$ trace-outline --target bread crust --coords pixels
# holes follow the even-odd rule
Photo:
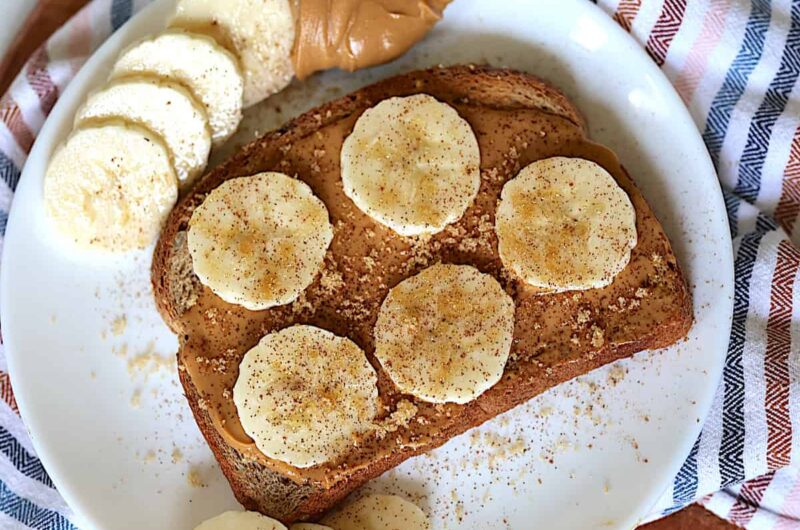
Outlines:
[[[546,83],[526,73],[480,66],[456,66],[417,71],[382,81],[310,111],[246,146],[229,160],[206,175],[184,196],[168,218],[155,251],[152,268],[152,280],[157,306],[166,323],[179,336],[182,347],[190,331],[181,317],[194,289],[198,288],[185,252],[185,232],[191,214],[208,193],[228,178],[252,174],[260,170],[252,161],[257,153],[287,145],[361,108],[368,108],[386,97],[419,93],[421,86],[445,85],[469,100],[486,108],[507,109],[539,109],[570,121],[586,135],[585,123],[579,112],[564,95]],[[220,435],[207,411],[201,404],[201,394],[185,369],[178,372],[193,414],[238,499],[247,509],[259,511],[287,522],[315,519],[359,486],[415,455],[425,452],[554,386],[606,364],[643,350],[665,347],[685,337],[692,323],[692,306],[689,291],[662,229],[661,235],[668,250],[667,264],[670,269],[676,301],[663,322],[649,334],[613,347],[602,347],[591,353],[553,366],[536,378],[520,378],[502,397],[500,405],[494,405],[491,414],[473,415],[468,421],[450,424],[424,445],[404,446],[328,487],[307,483],[300,484],[256,462],[249,461]]]

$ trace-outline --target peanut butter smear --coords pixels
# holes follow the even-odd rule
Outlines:
[[[355,94],[353,108],[336,101],[302,118],[302,122],[265,145],[257,141],[238,156],[242,163],[230,177],[265,171],[280,171],[305,181],[328,209],[335,234],[319,276],[294,303],[257,312],[227,303],[202,285],[193,304],[182,315],[181,377],[190,381],[221,442],[248,460],[255,461],[298,483],[333,484],[338,480],[364,473],[377,461],[407,458],[432,443],[441,443],[462,429],[482,422],[571,377],[570,370],[585,371],[647,347],[665,345],[659,337],[665,321],[682,323],[688,296],[682,280],[669,243],[643,197],[612,151],[587,139],[581,126],[559,115],[514,103],[508,92],[498,89],[499,96],[483,93],[481,84],[452,87],[447,77],[434,74],[393,78],[391,95],[427,93],[452,106],[472,127],[480,148],[481,185],[478,196],[459,220],[431,237],[402,237],[364,214],[344,193],[340,172],[341,147],[360,115],[380,98],[373,92]],[[381,408],[374,433],[357,440],[347,456],[311,468],[299,468],[263,455],[242,427],[232,394],[242,358],[265,334],[296,324],[311,324],[352,340],[365,352],[377,373]],[[433,404],[399,392],[375,356],[374,329],[380,307],[390,288],[436,263],[469,264],[494,277],[514,300],[516,308],[512,350],[501,381],[468,404]],[[596,162],[610,173],[633,202],[639,238],[628,265],[607,287],[582,291],[546,294],[510,274],[500,261],[494,223],[497,204],[503,186],[531,162],[554,156],[578,157]]]
[[[318,71],[336,67],[349,71],[385,63],[402,55],[424,36],[440,20],[443,10],[451,0],[292,0],[292,6],[295,17],[296,31],[292,59],[296,76],[303,79]]]

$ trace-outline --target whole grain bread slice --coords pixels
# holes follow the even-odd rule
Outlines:
[[[560,383],[638,351],[664,347],[684,338],[692,323],[691,297],[669,242],[658,220],[613,153],[587,139],[583,118],[569,100],[554,88],[527,73],[476,66],[458,66],[417,71],[388,79],[314,109],[252,143],[201,179],[172,211],[156,248],[151,273],[158,308],[168,325],[180,337],[179,374],[196,421],[214,453],[238,500],[246,507],[287,522],[316,519],[360,485],[413,456],[429,450]],[[264,457],[241,430],[230,396],[241,358],[265,333],[296,323],[314,324],[350,338],[363,348],[379,376],[379,393],[384,406],[377,436],[354,444],[351,453],[334,462],[303,471]],[[511,357],[501,382],[467,405],[431,405],[398,392],[374,358],[371,332],[379,306],[389,287],[438,261],[470,264],[496,277],[517,303],[517,321]],[[471,124],[480,144],[482,182],[478,198],[460,221],[428,239],[403,238],[371,222],[342,194],[338,169],[339,146],[361,113],[385,98],[424,92],[452,105]],[[578,156],[596,161],[608,170],[630,197],[636,211],[639,240],[627,268],[606,288],[582,292],[551,294],[534,292],[502,267],[493,230],[494,210],[502,184],[533,160],[555,155]],[[334,226],[334,239],[319,277],[294,304],[255,313],[223,302],[195,278],[186,246],[186,232],[191,214],[209,192],[225,180],[268,170],[281,171],[306,181],[329,208]]]

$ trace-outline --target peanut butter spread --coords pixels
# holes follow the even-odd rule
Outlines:
[[[545,388],[543,381],[559,382],[558,367],[607,354],[606,361],[644,347],[660,344],[653,331],[668,320],[684,322],[688,296],[683,284],[668,242],[644,199],[611,151],[586,139],[580,126],[558,115],[528,108],[502,109],[473,104],[434,79],[395,88],[396,93],[428,93],[453,106],[475,131],[481,154],[480,193],[461,219],[438,234],[424,238],[403,237],[371,220],[344,195],[339,169],[340,147],[360,114],[377,101],[363,101],[353,113],[315,115],[321,127],[303,136],[288,134],[278,149],[248,151],[247,166],[238,170],[241,175],[273,169],[304,180],[327,206],[335,233],[320,275],[296,302],[256,313],[225,302],[201,285],[195,302],[182,316],[184,335],[180,367],[201,395],[200,407],[207,412],[220,436],[248,459],[262,463],[300,483],[308,481],[324,485],[362,470],[370,461],[399,452],[409,455],[432,440],[462,432],[453,425],[473,425],[477,419],[501,413]],[[353,451],[342,459],[302,470],[264,456],[241,427],[231,393],[242,357],[264,334],[298,323],[314,325],[349,338],[362,348],[377,371],[381,409],[374,432],[353,442]],[[516,304],[514,342],[502,379],[477,399],[467,404],[431,404],[398,392],[374,356],[373,330],[380,305],[391,287],[436,262],[470,264],[497,279]],[[514,277],[501,265],[493,224],[497,202],[503,185],[530,162],[555,155],[586,158],[603,166],[629,195],[634,206],[639,239],[628,265],[607,288],[545,295]]]
[[[292,0],[296,29],[292,59],[296,76],[301,80],[318,71],[336,67],[349,71],[385,63],[402,55],[426,34],[441,17],[444,9],[450,0]]]

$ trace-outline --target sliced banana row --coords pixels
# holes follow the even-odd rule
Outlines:
[[[123,52],[113,67],[108,84],[90,96],[76,116],[75,129],[93,128],[98,153],[78,151],[73,147],[62,149],[75,158],[70,165],[50,165],[45,180],[79,181],[83,175],[83,167],[91,165],[121,139],[116,129],[103,127],[106,123],[121,122],[146,129],[148,140],[166,152],[177,181],[172,184],[176,189],[169,193],[175,203],[178,186],[186,186],[204,171],[212,145],[219,145],[232,135],[241,120],[243,105],[251,105],[284,87],[293,75],[290,56],[295,30],[289,0],[238,0],[222,3],[212,0],[179,0],[168,31],[137,43]],[[48,212],[70,211],[79,217],[71,222],[53,222],[54,227],[68,238],[90,248],[119,251],[145,247],[156,237],[164,216],[151,208],[147,191],[152,192],[158,202],[165,196],[162,188],[150,188],[136,160],[131,157],[117,157],[113,170],[95,168],[83,190],[94,187],[96,194],[73,193],[63,185],[45,185],[45,198]],[[122,211],[134,212],[138,229],[135,235],[129,234],[133,220],[105,226],[96,219],[114,218]],[[124,175],[133,180],[113,189],[99,189],[113,186]],[[108,172],[108,178],[98,177],[104,171]]]
[[[172,162],[180,182],[186,182],[195,178],[205,167],[211,144],[205,111],[185,88],[175,83],[147,78],[135,78],[111,82],[106,88],[91,95],[75,116],[75,126],[79,127],[109,120],[120,120],[139,125],[152,131],[162,139],[169,151]]]
[[[283,524],[276,520],[256,512],[248,511],[228,511],[205,521],[193,529],[196,530],[287,530]]]
[[[535,162],[527,166],[513,179],[504,185],[496,215],[496,231],[499,241],[499,254],[504,264],[530,285],[554,292],[600,288],[610,284],[629,262],[631,251],[637,243],[636,214],[628,196],[608,172],[596,163],[578,158],[554,157]]]
[[[428,95],[420,94],[406,97],[394,97],[382,101],[362,114],[342,146],[341,155],[341,176],[345,194],[363,211],[380,223],[405,236],[436,233],[460,218],[477,195],[480,183],[480,155],[477,140],[469,124],[451,107]]]
[[[177,200],[179,186],[188,184],[204,171],[213,140],[221,141],[235,130],[241,117],[242,80],[235,62],[226,51],[208,39],[183,33],[170,33],[140,43],[124,52],[115,66],[108,84],[90,96],[75,116],[75,132],[53,157],[45,175],[44,196],[47,210],[56,229],[79,246],[115,252],[144,248],[156,238],[166,214]],[[148,145],[135,154],[126,150],[132,143],[129,132],[134,130]],[[162,154],[166,154],[167,172],[164,167]],[[155,179],[153,173],[171,177]],[[93,144],[85,145],[90,136]]]
[[[207,115],[213,145],[217,146],[229,138],[236,130],[242,117],[243,80],[239,70],[236,57],[209,37],[178,31],[169,31],[153,38],[142,41],[126,50],[117,60],[110,75],[113,80],[135,76],[153,76],[182,85],[202,104]]]
[[[322,520],[324,524],[304,523],[295,523],[290,526],[288,530],[430,530],[430,522],[426,514],[414,504],[398,496],[377,494],[365,496],[344,506]],[[255,512],[239,511],[229,511],[197,525],[194,530],[287,530],[285,526],[278,521]]]
[[[244,106],[249,107],[285,87],[291,80],[294,74],[291,59],[291,51],[295,36],[295,24],[289,0],[228,0],[224,3],[217,0],[178,0],[170,26],[208,35],[237,56],[240,61],[244,82]]]
[[[323,518],[322,522],[336,530],[430,530],[430,522],[426,514],[416,505],[398,496],[392,495],[368,495],[346,505],[334,513]]]
[[[376,374],[362,350],[350,340],[312,326],[296,325],[264,336],[258,344],[246,354],[240,365],[238,378],[233,389],[233,397],[243,428],[265,455],[302,469],[330,461],[354,446],[356,436],[371,430],[379,405]]]
[[[325,205],[314,195],[310,187],[303,182],[280,173],[266,172],[255,175],[227,180],[211,192],[191,216],[187,239],[194,270],[201,281],[225,301],[237,304],[251,310],[259,310],[292,302],[312,282],[322,266],[325,254],[334,234]]]

